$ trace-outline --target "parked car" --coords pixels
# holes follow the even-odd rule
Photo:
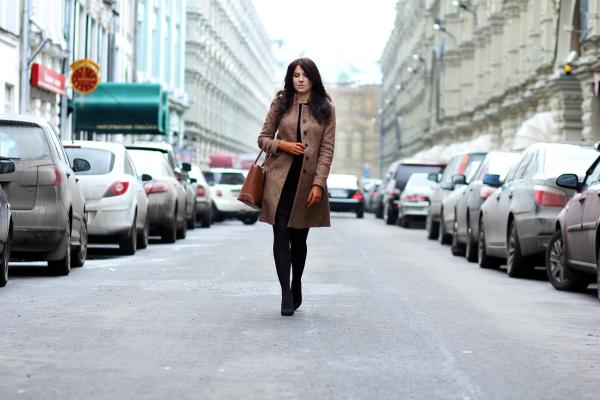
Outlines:
[[[355,175],[345,174],[330,174],[327,179],[327,183],[329,202],[331,211],[344,212],[351,212],[355,213],[357,218],[364,218],[364,197],[362,192],[359,187],[358,180]]]
[[[208,183],[201,170],[197,166],[193,165],[190,172],[190,178],[196,180],[196,222],[199,222],[203,228],[209,228],[213,221],[213,211],[211,193]]]
[[[213,168],[203,172],[204,175],[211,191],[214,221],[222,221],[227,218],[236,218],[240,220],[245,224],[250,225],[257,222],[259,215],[259,211],[250,207],[239,201],[237,199],[245,178],[244,171],[242,170],[227,168]]]
[[[383,196],[384,212],[385,222],[389,225],[396,224],[398,219],[398,201],[402,192],[403,191],[410,176],[415,173],[433,173],[437,174],[443,172],[446,164],[434,162],[427,162],[411,160],[401,160],[396,166],[392,176],[389,179]]]
[[[87,255],[87,224],[84,198],[77,179],[74,173],[89,170],[90,166],[86,160],[78,158],[72,160],[71,165],[55,129],[43,119],[26,116],[2,116],[0,120],[0,158],[14,161],[15,171],[11,173],[0,174],[0,182],[7,196],[11,207],[13,226],[13,236],[11,252],[11,258],[28,261],[48,260],[49,272],[54,275],[68,275],[72,266],[83,266]]]
[[[0,259],[0,287],[4,287],[7,283],[8,279],[10,252],[12,236],[12,218],[10,204],[4,191],[0,186],[0,244],[1,248]],[[0,159],[0,175],[15,172],[15,164],[13,160],[7,159]]]
[[[431,201],[426,221],[427,237],[432,240],[439,239],[442,244],[449,244],[451,240],[450,232],[440,223],[444,218],[443,200],[456,188],[452,180],[455,175],[463,174],[472,162],[480,161],[485,157],[486,153],[482,152],[473,152],[453,156],[442,175],[438,175],[438,179],[434,179],[440,184],[434,190],[431,197]],[[434,175],[430,175],[433,179]]]
[[[533,263],[541,260],[542,265],[549,240],[555,231],[557,217],[575,191],[557,186],[556,178],[567,170],[582,176],[597,157],[596,150],[575,145],[550,143],[538,143],[530,146],[508,172],[505,182],[502,184],[498,175],[484,175],[483,184],[500,188],[481,205],[479,224],[479,266],[484,267],[497,267],[505,258],[507,265],[507,274],[512,277],[522,276],[531,270]]]
[[[178,165],[173,147],[173,146],[165,142],[137,142],[134,144],[129,144],[125,146],[129,149],[134,149],[159,152],[164,155],[175,174],[176,178],[184,188],[186,193],[185,211],[186,217],[186,226],[185,230],[195,228],[195,204],[196,188],[189,178],[189,172],[191,169],[191,164],[184,162]],[[184,238],[186,232],[182,232]]]
[[[78,158],[87,160],[91,166],[89,170],[75,173],[85,198],[86,210],[88,214],[88,228],[89,242],[106,243],[118,243],[121,253],[130,255],[134,254],[138,248],[142,249],[148,247],[149,229],[148,201],[143,184],[139,179],[134,164],[125,147],[121,144],[105,142],[85,141],[68,141],[63,143],[68,157],[72,160]]]
[[[149,201],[148,208],[150,227],[150,233],[160,235],[163,242],[172,243],[179,239],[185,238],[187,230],[186,203],[186,189],[177,179],[172,166],[160,152],[126,146],[136,169],[139,174],[146,174],[144,188]]]
[[[477,262],[478,252],[477,246],[479,235],[479,218],[480,208],[483,203],[490,195],[494,193],[497,189],[483,184],[483,177],[487,174],[498,174],[502,182],[505,178],[510,167],[519,159],[520,153],[509,152],[491,151],[485,158],[475,172],[473,177],[468,180],[468,186],[462,191],[457,203],[452,222],[452,252],[456,255],[466,255],[469,262]],[[454,180],[455,185],[463,182],[467,182],[467,177],[463,175],[455,175]]]
[[[442,200],[442,209],[444,210],[443,217],[439,223],[443,226],[442,230],[446,232],[451,232],[451,241],[454,241],[453,234],[454,225],[456,218],[456,209],[459,199],[466,193],[468,181],[469,183],[481,163],[481,160],[476,160],[468,165],[463,174],[455,175],[452,178],[452,182],[454,189]],[[452,247],[452,253],[458,255],[457,249],[460,250],[460,248]]]
[[[384,197],[386,197],[386,191],[388,187],[388,184],[393,178],[398,165],[402,160],[396,160],[389,165],[387,171],[383,177],[382,182],[375,196],[374,203],[375,203],[374,207],[375,217],[380,219],[384,219]]]
[[[398,224],[403,227],[409,227],[413,221],[425,221],[429,206],[430,197],[437,183],[428,179],[428,173],[413,173],[410,177],[398,201]]]
[[[368,184],[364,184],[363,191],[365,198],[365,212],[375,212],[376,204],[376,196],[379,189],[381,185],[381,179],[371,180]]]
[[[598,158],[588,170],[582,182],[579,178],[579,174],[568,173],[559,176],[556,183],[559,187],[577,191],[560,213],[557,220],[555,231],[549,242],[546,254],[546,267],[549,280],[554,287],[559,290],[583,290],[592,282],[600,283],[600,230],[600,158]],[[597,296],[600,298],[600,288]]]

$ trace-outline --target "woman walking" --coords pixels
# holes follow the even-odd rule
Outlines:
[[[281,314],[290,317],[302,302],[302,290],[301,281],[307,253],[306,241],[310,227],[330,227],[329,205],[326,184],[333,156],[336,124],[334,106],[324,88],[318,68],[313,61],[307,58],[300,58],[291,62],[288,66],[283,89],[278,92],[270,107],[258,139],[258,146],[269,155],[266,167],[263,202],[259,220],[273,225],[274,240],[273,251],[276,269],[282,292]],[[290,268],[292,272],[292,279],[290,287]]]

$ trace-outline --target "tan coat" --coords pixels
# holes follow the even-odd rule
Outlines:
[[[326,183],[333,157],[334,149],[336,120],[334,107],[331,103],[332,114],[328,123],[320,124],[311,114],[307,105],[303,107],[300,126],[302,139],[305,149],[301,173],[288,227],[293,228],[324,227],[330,226],[330,218],[328,196]],[[279,139],[296,143],[297,138],[298,104],[296,98],[292,107],[282,117],[278,127],[276,119],[277,103],[273,100],[258,138],[258,146],[270,155],[266,163],[266,167],[263,202],[260,214],[260,221],[274,225],[275,215],[283,187],[293,160],[293,155],[276,150]],[[313,185],[317,185],[323,188],[323,194],[320,202],[310,209],[306,205],[309,193]],[[278,128],[278,139],[273,139]]]

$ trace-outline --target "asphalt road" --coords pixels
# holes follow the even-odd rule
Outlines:
[[[363,221],[342,214],[333,216],[333,229],[311,229],[304,285],[304,304],[292,318],[279,315],[280,296],[271,254],[272,232],[268,225],[245,226],[233,221],[190,232],[188,238],[173,245],[155,244],[131,257],[122,257],[105,248],[93,249],[90,262],[67,277],[47,277],[43,267],[14,265],[7,288],[0,289],[0,399],[484,399],[597,399],[600,374],[600,307],[594,287],[583,294],[554,291],[541,272],[531,279],[509,279],[504,272],[484,270],[451,255],[448,247],[425,239],[425,231],[388,226],[368,214]]]

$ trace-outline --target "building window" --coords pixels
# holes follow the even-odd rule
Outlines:
[[[4,112],[7,114],[11,114],[13,111],[13,102],[14,90],[14,86],[9,84],[5,84],[4,103]]]

